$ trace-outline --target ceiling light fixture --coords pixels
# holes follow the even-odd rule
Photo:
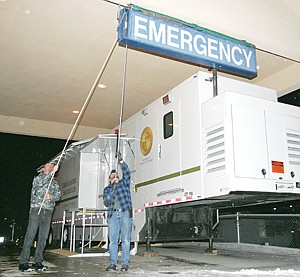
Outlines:
[[[99,84],[98,87],[103,89],[107,87],[106,86],[105,84]]]

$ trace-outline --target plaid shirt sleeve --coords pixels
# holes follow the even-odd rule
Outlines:
[[[124,183],[124,185],[130,188],[130,170],[128,166],[124,161],[122,164],[121,163],[123,175],[122,180]]]

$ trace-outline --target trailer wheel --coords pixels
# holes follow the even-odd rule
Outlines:
[[[69,230],[68,228],[64,228],[62,236],[62,240],[63,246],[67,246],[67,245],[69,241]]]

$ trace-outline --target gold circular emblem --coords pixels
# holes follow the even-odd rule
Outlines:
[[[153,135],[152,131],[150,127],[145,127],[141,135],[140,142],[140,147],[141,151],[144,156],[148,155],[151,150],[153,141]]]

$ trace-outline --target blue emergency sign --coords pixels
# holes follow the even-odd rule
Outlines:
[[[133,9],[123,8],[120,12],[119,26],[118,35],[119,45],[123,46],[127,45],[130,48],[185,62],[217,69],[250,78],[254,78],[257,74],[255,46],[244,41],[235,39],[212,31],[208,32],[207,29],[200,28],[195,28],[159,17],[155,17],[151,15]]]

